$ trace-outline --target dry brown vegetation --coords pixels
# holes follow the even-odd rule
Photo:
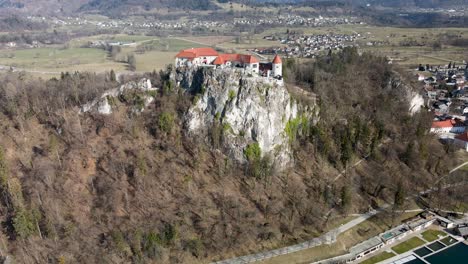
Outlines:
[[[61,78],[48,81],[31,80],[20,74],[2,75],[0,83],[1,136],[0,177],[2,234],[1,253],[12,255],[20,263],[76,263],[194,263],[216,260],[309,239],[327,228],[328,220],[350,212],[365,211],[372,203],[400,201],[399,197],[425,187],[447,169],[441,167],[445,159],[443,148],[428,135],[416,133],[425,120],[423,116],[409,117],[400,100],[393,102],[400,92],[387,87],[387,67],[377,68],[383,62],[374,57],[365,57],[362,61],[344,60],[340,74],[330,85],[330,68],[322,64],[320,77],[311,82],[303,78],[318,70],[303,68],[294,69],[297,82],[304,87],[310,87],[321,96],[322,122],[293,131],[298,134],[294,145],[296,160],[295,167],[284,172],[272,172],[262,177],[252,177],[246,166],[235,163],[206,140],[187,135],[182,124],[183,116],[194,97],[174,87],[167,72],[147,74],[155,86],[164,88],[154,94],[155,102],[140,115],[131,110],[139,102],[137,93],[130,93],[112,102],[117,109],[112,115],[77,114],[78,107],[104,91],[117,85],[111,74],[63,74]],[[333,181],[339,170],[371,151],[372,155],[363,167],[349,169],[343,178]],[[421,153],[422,141],[427,142],[428,154],[420,159],[408,145],[411,140]],[[357,69],[364,80],[355,83],[346,83]],[[380,149],[377,144],[387,137],[393,140]],[[385,109],[380,111],[374,100],[380,100]],[[347,124],[338,118],[338,114],[349,120]],[[359,129],[355,120],[352,116],[360,117]],[[362,106],[352,107],[361,100]],[[367,106],[375,110],[367,113]],[[356,136],[360,130],[364,136]]]

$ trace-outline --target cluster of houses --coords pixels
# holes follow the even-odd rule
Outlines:
[[[302,26],[315,27],[330,26],[344,24],[352,24],[363,23],[356,17],[347,17],[343,16],[337,17],[305,17],[300,15],[282,14],[273,16],[257,16],[237,18],[230,20],[221,19],[217,20],[211,20],[192,18],[188,20],[161,20],[157,19],[151,20],[147,18],[143,20],[133,19],[109,19],[97,20],[97,18],[67,17],[58,18],[56,17],[28,16],[27,19],[38,22],[49,22],[58,26],[82,26],[87,25],[102,29],[122,28],[131,29],[153,29],[176,30],[191,28],[199,28],[211,30],[218,30],[221,28],[232,28],[236,26],[250,26],[254,25],[277,26]]]
[[[35,40],[29,44],[20,42],[12,41],[4,43],[0,43],[0,48],[12,49],[23,48],[39,48],[41,45],[42,44]]]
[[[271,77],[279,79],[282,79],[282,60],[277,54],[272,61],[261,62],[258,58],[253,55],[239,54],[221,54],[212,48],[193,48],[189,49],[183,50],[176,55],[175,62],[175,68],[194,67],[203,67],[241,69],[246,74],[254,76]]]
[[[448,115],[443,115],[441,116],[436,116],[431,125],[430,132],[436,134],[444,141],[448,144],[452,144],[468,152],[468,123],[467,119],[463,120],[457,117],[453,117]]]
[[[333,50],[340,50],[346,47],[353,46],[357,46],[355,42],[360,36],[360,34],[345,35],[343,34],[326,34],[312,35],[288,34],[285,36],[275,36],[273,35],[265,36],[264,39],[273,41],[277,41],[284,45],[283,47],[269,48],[264,49],[260,48],[254,49],[253,51],[260,54],[281,54],[285,56],[290,57],[313,58],[324,51]]]
[[[468,151],[468,64],[464,63],[462,64],[450,63],[447,65],[442,66],[420,65],[417,74],[418,79],[422,84],[426,97],[428,106],[434,114],[434,119],[431,127],[430,132],[438,135],[443,140],[449,144],[452,144]]]
[[[304,17],[300,15],[294,15],[288,14],[286,15],[270,16],[266,18],[240,18],[234,19],[234,23],[238,25],[263,25],[286,26],[296,26],[319,27],[330,26],[346,24],[364,24],[356,17],[325,17],[321,16],[313,18],[308,17]]]

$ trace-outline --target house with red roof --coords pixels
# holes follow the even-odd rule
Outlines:
[[[448,120],[440,121],[433,121],[430,131],[432,133],[440,134],[449,133],[455,133],[457,134],[465,132],[466,128],[466,124],[460,120],[458,119],[446,119]]]
[[[454,140],[454,144],[462,148],[466,151],[468,152],[468,132],[463,132],[465,133],[460,134],[456,136],[455,136]]]
[[[243,68],[248,73],[263,74],[261,75],[270,76],[270,72],[275,77],[282,77],[282,62],[280,57],[276,55],[273,62],[269,63],[268,73],[264,74],[260,68],[261,63],[255,56],[243,54],[220,54],[215,50],[211,48],[192,48],[190,49],[182,50],[176,55],[175,62],[175,67],[190,67],[194,66],[198,67],[202,66],[206,67],[223,68],[229,67],[234,68]]]

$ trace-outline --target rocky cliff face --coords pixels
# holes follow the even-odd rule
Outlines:
[[[246,162],[244,151],[249,144],[258,144],[263,156],[268,155],[278,168],[286,168],[292,161],[290,142],[290,127],[292,123],[298,124],[305,120],[310,120],[314,114],[311,106],[301,106],[294,100],[290,96],[282,81],[257,77],[249,77],[240,72],[236,72],[229,69],[224,70],[218,69],[202,69],[198,70],[189,70],[177,74],[176,79],[179,86],[195,95],[194,103],[186,115],[185,122],[188,133],[195,135],[201,135],[206,137],[214,126],[222,127],[223,139],[222,144],[228,155],[240,162]]]
[[[419,93],[412,87],[406,84],[402,81],[402,77],[399,73],[395,72],[394,72],[392,77],[390,79],[388,86],[391,89],[397,89],[401,91],[403,96],[404,100],[409,103],[409,108],[408,110],[411,115],[413,115],[421,110],[421,108],[425,106],[425,101],[422,95]]]
[[[80,112],[83,113],[93,111],[101,114],[108,115],[112,114],[113,110],[113,106],[111,105],[110,101],[122,95],[127,92],[132,91],[149,92],[158,90],[158,88],[153,88],[150,79],[143,79],[138,82],[129,82],[120,86],[119,88],[112,89],[105,92],[98,98],[86,104],[81,107]],[[141,103],[134,108],[134,112],[140,112],[144,110],[147,106],[153,102],[154,98],[152,96],[143,93],[140,99]]]

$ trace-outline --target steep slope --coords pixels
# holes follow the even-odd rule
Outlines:
[[[182,86],[190,92],[196,94],[196,102],[187,112],[186,123],[189,133],[206,135],[218,127],[224,131],[223,145],[231,157],[240,162],[245,162],[246,158],[244,153],[249,144],[258,144],[263,156],[268,156],[277,164],[278,168],[284,168],[292,162],[292,152],[290,146],[290,132],[291,126],[309,126],[305,122],[313,121],[316,114],[312,108],[315,106],[300,105],[291,98],[283,82],[278,80],[244,76],[241,72],[234,72],[229,69],[218,69],[214,70],[201,70],[197,71],[189,70],[179,74],[178,79]]]

